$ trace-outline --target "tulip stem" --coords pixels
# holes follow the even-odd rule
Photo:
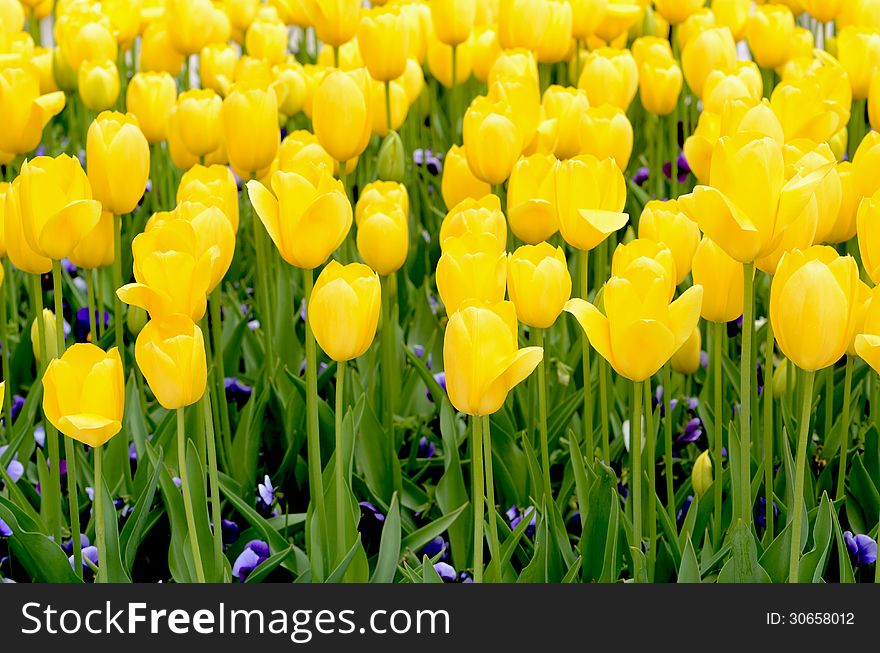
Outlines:
[[[86,278],[87,292],[87,302],[89,313],[89,342],[97,344],[99,337],[97,329],[97,322],[98,320],[96,308],[94,280],[92,270],[85,270],[84,274]]]
[[[94,483],[95,531],[98,553],[98,569],[96,581],[100,583],[106,582],[106,542],[104,517],[103,474],[103,445],[93,448],[94,458]],[[79,539],[78,533],[74,539]],[[80,562],[79,569],[83,568]]]
[[[228,457],[231,446],[231,429],[227,405],[225,401],[225,364],[223,352],[221,306],[221,290],[219,285],[209,296],[210,324],[213,343],[216,381],[217,400],[220,419],[222,449],[221,453],[225,452],[224,459]]]
[[[347,365],[347,361],[338,361],[336,372],[335,423],[335,481],[337,558],[340,563],[345,556],[347,548],[347,539],[345,535],[345,514],[348,496],[347,497],[344,464],[343,420],[344,404],[344,378]]]
[[[9,354],[10,350],[8,327],[8,309],[6,288],[0,285],[0,355],[2,355],[2,365],[3,379],[6,383],[2,409],[5,417],[5,429],[8,441],[12,432],[12,396],[14,392]],[[4,257],[2,261],[4,277],[7,284],[14,283],[14,279],[11,278],[8,262],[8,257]]]
[[[201,402],[203,422],[206,433],[206,437],[209,471],[211,512],[213,527],[214,561],[214,571],[217,580],[222,580],[223,568],[222,562],[223,554],[222,531],[222,515],[221,511],[219,477],[217,459],[217,450],[212,416],[210,392],[205,392]]]
[[[474,583],[482,583],[483,579],[483,524],[484,502],[483,452],[482,421],[479,416],[471,416],[472,431],[471,458],[472,487],[474,530],[474,544],[473,549],[474,569]]]
[[[326,546],[327,526],[322,477],[321,455],[318,416],[317,369],[316,341],[307,318],[305,324],[306,373],[306,410],[307,432],[307,449],[310,493],[314,506],[322,545]],[[306,302],[308,306],[313,286],[313,269],[303,269],[303,280]],[[312,560],[318,557],[312,554]]]
[[[113,277],[113,284],[117,291],[122,285],[122,264],[121,259],[122,255],[121,236],[121,215],[113,214],[114,228],[114,257],[112,269]],[[114,292],[114,315],[115,343],[119,350],[120,355],[124,360],[123,351],[124,344],[123,341],[123,304],[120,298]]]
[[[185,407],[178,407],[176,411],[178,462],[178,472],[182,487],[185,512],[197,583],[205,583],[205,578],[197,533],[187,470],[186,457],[185,412]]]
[[[651,385],[650,377],[643,383],[644,387],[645,411],[646,454],[648,467],[649,497],[647,511],[649,541],[648,546],[648,579],[653,581],[655,564],[655,543],[657,532],[656,497],[656,443],[654,426]]]
[[[723,361],[723,333],[725,326],[723,322],[714,322],[712,326],[713,337],[712,348],[712,355],[714,402],[714,427],[713,438],[715,465],[714,492],[714,510],[713,514],[715,541],[716,548],[721,540],[722,518],[722,498],[723,482],[722,455],[724,422],[723,415],[723,377],[722,373]]]
[[[588,464],[592,464],[594,454],[592,390],[591,385],[590,352],[590,344],[586,334],[581,333],[582,347],[583,387],[584,394],[583,417],[585,452],[587,456]],[[588,262],[589,250],[578,250],[580,265],[582,297],[585,301],[589,301],[589,269]]]
[[[600,410],[601,414],[600,419],[603,453],[603,460],[606,465],[610,465],[610,446],[609,419],[607,381],[608,368],[607,363],[604,358],[599,357],[598,364],[600,403]]]
[[[676,504],[673,483],[672,435],[671,395],[672,393],[672,383],[671,364],[667,363],[664,367],[664,380],[663,391],[664,413],[664,464],[666,480],[667,511],[672,522],[675,523],[675,514]]]
[[[769,537],[768,541],[772,541],[774,529],[773,520],[773,495],[774,491],[773,484],[773,394],[772,390],[773,358],[774,339],[772,325],[768,319],[766,326],[766,336],[764,357],[763,386],[764,422],[763,445],[764,467],[765,501],[765,515],[766,531]]]
[[[451,140],[454,144],[457,139],[457,73],[457,45],[451,45],[451,83],[449,97],[450,133]]]
[[[738,505],[739,517],[747,526],[751,527],[751,491],[750,487],[751,465],[751,418],[752,340],[754,317],[754,287],[753,282],[754,262],[743,264],[744,274],[744,306],[742,330],[742,352],[740,369],[741,375],[741,419],[739,457],[739,490],[740,495]]]
[[[538,408],[539,414],[538,418],[542,461],[542,467],[544,486],[543,490],[545,505],[552,501],[552,489],[550,473],[550,461],[548,435],[547,420],[546,377],[546,369],[543,355],[539,364],[537,376],[538,382]],[[544,329],[537,327],[534,331],[536,339],[535,345],[544,349]]]
[[[494,491],[494,481],[490,418],[486,415],[476,418],[483,422],[483,438],[485,473],[487,500],[487,508],[489,527],[489,541],[492,557],[491,564],[496,567],[497,576],[495,576],[496,581],[500,583],[502,575],[500,549],[497,528],[497,515]],[[553,500],[548,497],[547,501]]]
[[[396,390],[393,385],[395,336],[396,326],[393,320],[393,312],[394,300],[392,293],[393,280],[391,275],[384,278],[385,286],[381,296],[382,322],[380,347],[382,358],[382,375],[384,416],[386,435],[390,442],[394,442],[394,398]]]
[[[386,125],[387,131],[389,135],[392,130],[392,123],[391,100],[390,96],[391,92],[390,81],[386,80],[384,84],[385,88],[385,103]]]
[[[851,391],[853,371],[853,357],[847,354],[845,368],[844,393],[842,411],[840,441],[840,459],[838,473],[838,479],[835,500],[844,499],[848,448],[850,441],[850,409]]]
[[[642,395],[642,382],[633,381],[632,408],[632,420],[630,426],[630,438],[632,494],[633,536],[630,548],[636,550],[632,553],[633,567],[633,580],[638,583],[641,575],[642,533],[641,462],[642,419],[641,415]]]
[[[801,551],[801,534],[803,517],[804,481],[810,419],[810,409],[812,405],[812,395],[815,371],[802,370],[803,390],[801,397],[801,412],[798,427],[798,436],[795,467],[794,505],[789,507],[789,511],[792,516],[792,531],[789,564],[789,583],[798,583],[799,563]],[[772,505],[767,507],[767,512],[772,511]]]

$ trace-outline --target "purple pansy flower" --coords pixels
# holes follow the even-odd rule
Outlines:
[[[431,458],[434,456],[436,448],[433,442],[429,441],[424,435],[419,442],[418,450],[417,454],[418,458]]]
[[[13,483],[17,483],[24,474],[24,467],[22,463],[17,460],[17,454],[15,454],[7,467],[7,472]],[[8,445],[0,446],[0,457],[8,449]]]
[[[69,555],[73,552],[73,542],[72,538],[63,542],[61,547],[63,551]],[[86,535],[81,533],[80,536],[81,549],[83,550],[90,546],[90,540]]]
[[[227,546],[237,541],[240,535],[240,527],[233,521],[221,519],[221,532],[223,544]]]
[[[457,576],[456,570],[450,565],[444,562],[438,562],[434,564],[434,568],[444,583],[452,583],[456,582]]]
[[[441,536],[438,536],[426,544],[423,550],[424,555],[425,555],[432,559],[439,555],[439,561],[447,561],[449,557],[449,546],[445,539]]]
[[[650,169],[646,166],[640,166],[636,171],[632,178],[635,183],[639,186],[641,186],[649,179],[650,175]]]
[[[687,422],[684,432],[680,434],[676,437],[676,444],[679,446],[684,446],[690,443],[697,441],[703,433],[701,420],[696,417]]]
[[[876,562],[878,545],[876,541],[867,535],[863,534],[858,534],[854,535],[851,531],[844,532],[844,539],[849,553],[853,561],[853,565],[867,565]]]
[[[0,537],[10,537],[14,534],[12,530],[6,522],[0,517]]]
[[[511,531],[516,529],[523,519],[531,517],[529,524],[526,528],[525,535],[530,538],[534,533],[536,526],[536,516],[534,506],[529,506],[524,510],[520,510],[518,506],[514,504],[506,511],[506,515],[510,524]]]
[[[226,377],[224,380],[224,388],[227,401],[239,403],[244,403],[249,399],[253,392],[253,388],[245,384],[235,377]]]
[[[425,349],[423,345],[419,344],[413,344],[410,349],[417,358],[422,358],[425,353]]]
[[[88,579],[92,578],[92,567],[87,563],[90,562],[96,567],[98,566],[98,550],[96,546],[88,546],[82,549],[82,570],[84,579]],[[69,561],[71,568],[75,569],[74,564],[74,555],[69,555]]]
[[[268,544],[261,540],[252,540],[245,545],[245,547],[236,559],[233,565],[232,572],[233,576],[238,578],[240,582],[244,583],[248,575],[270,556],[270,550]]]
[[[76,342],[94,342],[95,338],[89,338],[90,334],[90,326],[89,311],[88,307],[82,307],[76,311],[74,319],[73,334]],[[103,328],[109,327],[110,319],[110,314],[104,310],[103,317]],[[97,309],[95,312],[95,322],[97,326],[100,319]]]
[[[257,489],[258,496],[257,505],[257,509],[261,514],[266,515],[276,516],[278,511],[273,508],[276,499],[275,494],[275,489],[268,475],[264,475],[263,482],[258,484]]]
[[[684,501],[676,516],[676,522],[681,525],[688,512],[693,501],[693,496],[689,495]]]
[[[691,171],[685,156],[682,152],[677,158],[677,179],[678,183],[682,183],[686,182]],[[662,167],[664,175],[666,178],[671,180],[672,170],[672,162],[665,162]]]
[[[14,422],[24,407],[25,403],[25,398],[18,394],[14,394],[12,399],[11,412],[11,418],[12,422]]]

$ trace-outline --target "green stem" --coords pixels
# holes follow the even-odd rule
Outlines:
[[[114,289],[116,290],[122,286],[122,271],[121,222],[121,216],[114,214],[113,218],[114,222],[114,258],[112,269]],[[123,356],[123,349],[124,345],[123,338],[123,303],[114,291],[114,313],[115,345],[119,350],[120,356]]]
[[[483,580],[483,524],[484,502],[484,479],[483,475],[484,469],[483,456],[482,419],[478,416],[471,416],[472,433],[471,456],[472,489],[474,532],[473,552],[474,566],[474,582],[480,584]]]
[[[317,363],[316,341],[307,318],[305,322],[306,376],[306,411],[307,433],[307,448],[310,495],[314,505],[321,537],[326,541],[327,527],[322,476],[321,455],[318,416]],[[305,292],[305,299],[308,304],[313,286],[313,269],[303,269],[303,281]]]
[[[11,439],[12,427],[12,396],[14,392],[10,361],[10,345],[8,327],[8,313],[6,288],[0,285],[0,346],[2,346],[2,370],[5,383],[5,392],[2,409],[5,420],[7,440]],[[11,278],[8,258],[4,257],[2,261],[5,283],[8,284],[13,283],[15,279]]]
[[[500,546],[497,529],[497,517],[494,490],[494,481],[490,423],[488,415],[476,418],[482,422],[486,489],[487,497],[487,509],[489,525],[489,541],[492,557],[491,564],[496,567],[497,573],[496,579],[500,581],[502,576]]]
[[[672,430],[671,399],[672,378],[671,371],[671,366],[668,362],[664,367],[664,390],[663,394],[664,408],[664,464],[666,480],[667,511],[674,524],[676,506],[674,489],[673,485]]]
[[[103,474],[103,445],[94,448],[94,480],[95,530],[98,553],[98,571],[96,579],[99,583],[106,582],[106,542],[104,517]]]
[[[603,458],[603,462],[610,467],[610,443],[609,420],[608,394],[607,383],[608,366],[604,358],[599,357],[599,366],[598,370],[599,378],[600,408],[600,423],[602,440]]]
[[[383,401],[385,429],[390,441],[394,442],[394,398],[397,391],[394,386],[394,362],[395,336],[396,326],[393,321],[393,310],[394,300],[391,291],[393,285],[391,276],[384,278],[385,286],[381,299],[382,321],[380,350],[382,358],[382,366],[381,370],[383,390]]]
[[[93,343],[97,344],[99,337],[97,329],[97,324],[98,318],[96,314],[95,289],[94,278],[91,270],[85,270],[85,274],[87,287],[87,302],[89,313],[89,341]]]
[[[178,468],[183,494],[185,512],[197,583],[205,583],[205,578],[195,522],[194,511],[186,464],[185,407],[176,408]]]
[[[210,323],[214,354],[214,365],[216,380],[216,400],[219,413],[221,430],[220,439],[223,446],[220,454],[224,453],[227,460],[231,449],[231,429],[227,404],[225,400],[225,364],[223,352],[221,311],[221,290],[219,285],[209,297]]]
[[[798,436],[795,467],[794,505],[789,508],[792,518],[792,530],[789,565],[789,583],[798,583],[799,566],[801,550],[801,534],[803,517],[804,481],[809,430],[810,412],[815,371],[802,370],[803,388],[801,399],[801,412],[798,427]],[[768,512],[772,510],[772,506],[767,506]]]
[[[545,506],[553,499],[550,472],[550,460],[547,423],[546,368],[543,356],[538,366],[537,376],[538,384],[538,421],[542,461],[542,467],[544,486],[543,490]],[[544,328],[534,328],[536,346],[544,348]]]
[[[589,465],[591,464],[594,456],[593,415],[590,361],[590,344],[586,334],[581,333],[582,349],[583,387],[584,394],[583,417],[585,451]],[[588,301],[589,285],[589,250],[578,250],[581,279],[581,288],[583,300]]]
[[[386,126],[388,134],[392,131],[392,123],[391,100],[390,96],[391,92],[390,81],[385,81],[385,102]]]
[[[345,556],[347,545],[345,535],[345,515],[347,499],[345,475],[345,471],[343,466],[344,458],[343,425],[342,427],[344,404],[344,380],[346,368],[346,361],[338,361],[336,373],[335,424],[335,482],[337,558],[340,563]]]
[[[723,391],[723,377],[722,373],[723,361],[723,334],[725,327],[724,323],[718,322],[712,324],[713,341],[712,346],[713,358],[712,362],[714,399],[714,430],[713,437],[715,470],[714,485],[714,507],[713,518],[716,548],[721,540],[722,516],[722,480],[723,476],[722,455],[724,421],[723,416],[723,403],[722,399]]]
[[[853,357],[847,354],[845,368],[844,393],[842,411],[840,441],[840,459],[838,473],[838,479],[835,500],[843,499],[845,494],[845,486],[848,448],[850,443],[850,410],[851,392],[853,369]]]
[[[766,532],[770,535],[768,541],[772,541],[774,529],[773,520],[773,419],[773,357],[774,339],[772,325],[768,319],[766,326],[766,336],[764,357],[763,402],[764,409],[763,444],[764,468]]]
[[[751,472],[751,369],[754,302],[754,287],[753,282],[754,262],[744,264],[744,307],[742,331],[741,384],[741,421],[738,469],[739,473],[739,491],[740,495],[738,503],[739,517],[747,526],[751,526],[751,492],[750,488]]]
[[[256,257],[258,282],[259,286],[257,302],[260,310],[259,320],[262,331],[265,361],[270,377],[274,373],[275,363],[273,333],[273,319],[272,304],[269,296],[270,288],[268,278],[267,262],[268,258],[260,222],[256,214],[252,211],[250,201],[244,203],[244,208],[251,221]]]
[[[210,393],[205,393],[201,401],[203,422],[206,433],[206,440],[208,457],[210,490],[210,498],[213,528],[213,536],[215,571],[219,578],[223,572],[222,560],[223,556],[222,525],[222,519],[216,443],[210,404],[211,404]]]
[[[657,530],[656,501],[656,447],[653,414],[651,383],[650,377],[644,383],[645,390],[646,440],[647,449],[646,454],[648,466],[649,487],[648,516],[647,514],[649,535],[648,554],[648,579],[653,581],[655,564],[655,545]]]
[[[641,446],[642,432],[641,428],[642,382],[634,381],[632,399],[632,420],[630,426],[630,436],[632,495],[633,537],[631,548],[635,548],[640,554],[642,550],[642,529],[641,466]],[[639,581],[641,570],[638,555],[633,554],[633,578],[635,582]]]
[[[833,399],[834,385],[834,371],[833,366],[826,369],[824,374],[825,380],[825,408],[824,437],[827,442],[833,426],[833,417],[834,403]]]

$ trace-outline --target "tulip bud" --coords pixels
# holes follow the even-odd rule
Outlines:
[[[308,319],[318,345],[333,359],[340,362],[356,358],[365,353],[372,343],[377,329],[381,300],[381,287],[378,275],[366,265],[355,263],[344,266],[334,260],[327,265],[318,277],[311,295],[307,310]]]
[[[686,375],[693,375],[699,370],[701,361],[701,333],[699,327],[695,327],[691,335],[677,352],[670,358],[670,365],[674,371]]]
[[[618,50],[611,48],[601,48],[591,52],[584,64],[578,83],[578,87],[585,90],[591,106],[599,107],[605,104],[609,104],[625,111],[633,99],[638,88],[638,70],[635,60],[629,50]]]
[[[532,327],[543,328],[551,327],[563,309],[570,297],[572,284],[564,253],[561,247],[554,247],[548,243],[544,242],[537,245],[524,245],[508,256],[507,284],[509,296],[515,307],[518,320]]]
[[[719,246],[707,236],[704,236],[697,247],[692,260],[693,283],[704,286],[704,296],[701,309],[702,318],[712,322],[725,323],[734,320],[743,314],[743,291],[744,281],[743,264],[733,259]]]
[[[867,98],[872,79],[877,77],[880,66],[880,30],[850,26],[841,30],[838,36],[838,59],[846,71],[852,89],[853,99],[858,100]]]
[[[221,210],[229,221],[234,234],[238,230],[239,216],[238,190],[234,176],[228,167],[219,165],[206,166],[196,165],[183,174],[177,192],[177,203],[195,202],[208,206],[214,206]]]
[[[407,60],[409,31],[406,19],[397,6],[389,9],[376,9],[363,15],[358,26],[357,39],[362,59],[372,78],[381,82],[391,81],[401,76],[404,72]]]
[[[774,4],[758,5],[747,23],[747,38],[750,49],[758,65],[764,68],[777,68],[786,62],[790,57],[795,28],[794,16],[787,6]]]
[[[463,141],[468,163],[475,177],[491,185],[499,185],[507,179],[522,149],[521,136],[513,116],[508,107],[481,96],[473,101],[465,113],[463,121]]]
[[[183,145],[190,154],[198,158],[203,157],[218,149],[221,143],[221,110],[223,103],[220,97],[213,91],[209,89],[193,89],[179,95],[173,119],[177,121],[179,126],[179,134]]]
[[[699,455],[694,464],[692,472],[692,487],[697,496],[701,497],[706,493],[713,483],[713,469],[712,462],[709,456],[709,451],[705,450]]]
[[[380,179],[399,182],[403,182],[405,174],[405,153],[402,141],[397,132],[392,131],[385,138],[380,147],[378,156],[377,173]]]
[[[79,343],[66,350],[61,358],[50,361],[43,377],[43,410],[49,422],[65,435],[91,447],[100,447],[121,430],[124,410],[125,390],[122,362],[117,347],[105,352],[93,344]]]
[[[120,84],[116,65],[112,60],[100,61],[90,61],[83,62],[79,69],[78,78],[78,90],[84,105],[93,112],[102,112],[111,108],[115,105],[120,89]]]
[[[361,4],[360,0],[302,0],[302,6],[320,41],[332,47],[338,47],[350,41],[355,36],[360,18]]]
[[[331,71],[319,84],[314,94],[312,110],[314,132],[322,146],[337,162],[346,162],[358,156],[365,150],[371,135],[372,119],[370,113],[370,105],[368,81],[364,76],[337,71]]]
[[[55,315],[51,310],[44,308],[41,313],[41,317],[45,334],[45,343],[49,361],[58,357],[57,334]],[[41,347],[40,328],[38,321],[39,318],[35,318],[32,322],[30,332],[30,336],[34,357],[37,363],[43,363],[43,359]]]
[[[628,215],[623,212],[626,191],[623,176],[613,159],[598,160],[588,154],[557,163],[555,172],[556,200],[560,231],[564,239],[573,247],[583,250],[593,249],[610,234],[624,226],[628,220]]]
[[[136,338],[147,323],[149,319],[147,312],[138,306],[130,306],[126,313],[126,325],[129,333]]]
[[[502,300],[505,295],[507,266],[505,252],[497,250],[497,242],[492,234],[484,234],[450,237],[444,242],[443,251],[436,268],[436,282],[439,293],[448,315],[453,315],[466,301],[475,300],[491,303],[496,303]]]
[[[105,112],[100,114],[89,127],[87,141],[87,156],[89,180],[96,199],[102,203],[104,210],[119,215],[132,212],[144,194],[150,171],[150,154],[148,142],[138,125],[137,120],[132,114],[123,114],[116,112]]]
[[[242,178],[253,175],[270,166],[276,156],[280,141],[277,98],[273,89],[249,88],[241,88],[237,85],[223,101],[220,114],[223,141],[227,155],[232,166]]]
[[[184,60],[184,55],[180,53],[172,46],[166,20],[149,22],[141,38],[140,71],[166,72],[173,76],[177,76],[182,71]]]
[[[126,95],[126,107],[135,116],[144,135],[150,144],[157,144],[166,139],[168,118],[177,101],[177,87],[174,79],[166,72],[140,72],[135,74],[129,82]]]
[[[183,407],[197,402],[203,395],[206,387],[207,371],[204,341],[201,329],[185,315],[173,314],[163,318],[150,320],[139,333],[135,346],[135,357],[139,368],[160,405],[169,410]]]
[[[711,72],[715,70],[728,71],[735,69],[737,60],[735,43],[729,29],[725,27],[704,30],[688,42],[684,47],[682,53],[682,66],[685,78],[689,87],[698,97],[702,97],[704,83]]]
[[[441,42],[449,46],[461,44],[467,40],[473,29],[476,13],[476,0],[437,0],[430,3],[432,22],[437,39]]]
[[[441,183],[441,192],[447,209],[454,207],[463,200],[467,198],[479,199],[491,193],[491,186],[474,175],[470,168],[464,146],[453,145],[447,153],[443,163],[443,169]]]
[[[521,158],[514,167],[507,186],[507,207],[511,231],[520,239],[528,244],[535,245],[550,238],[559,228],[556,207],[555,169],[557,161],[553,154],[534,154],[528,157]]]
[[[441,224],[439,238],[441,250],[445,250],[445,244],[448,239],[457,237],[489,235],[494,239],[494,243],[491,247],[494,251],[501,252],[505,251],[507,240],[507,229],[499,198],[494,195],[487,195],[479,200],[465,199],[448,212]]]
[[[543,359],[543,350],[539,347],[518,348],[516,312],[512,302],[473,303],[452,314],[446,327],[443,352],[447,391],[451,402],[457,410],[470,415],[487,415],[497,412],[502,406],[510,390],[526,378]]]

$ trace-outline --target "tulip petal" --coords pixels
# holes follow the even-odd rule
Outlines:
[[[701,285],[694,285],[683,293],[680,297],[669,305],[669,315],[670,327],[674,338],[676,351],[690,337],[698,323],[702,307],[703,289]]]
[[[101,203],[95,200],[77,200],[69,204],[48,219],[45,225],[37,235],[39,245],[45,255],[52,259],[59,260],[68,256],[80,242],[84,236],[94,229],[101,217]]]
[[[330,192],[319,196],[306,208],[297,225],[296,237],[289,245],[289,250],[293,252],[294,264],[305,269],[313,269],[323,264],[327,259],[343,242],[351,226],[352,220],[352,211],[351,206],[345,195],[340,192]]]
[[[251,180],[246,183],[249,198],[257,214],[279,251],[284,251],[283,243],[281,239],[279,209],[279,203],[275,196],[259,181]]]
[[[530,375],[543,359],[543,347],[527,347],[517,351],[512,360],[504,371],[503,374],[508,389],[511,389]]]
[[[627,224],[629,217],[627,213],[611,211],[590,209],[581,209],[579,212],[580,216],[584,219],[596,230],[606,236],[620,229]]]
[[[880,372],[880,335],[860,334],[855,337],[855,350],[858,355],[869,364],[874,371]]]
[[[643,381],[657,372],[671,357],[677,348],[674,334],[662,322],[655,320],[637,320],[621,327],[610,326],[611,345],[614,353],[613,367],[620,374],[634,381]]]
[[[740,211],[717,189],[707,186],[697,186],[692,194],[679,197],[679,205],[686,214],[697,222],[704,233],[717,243],[733,258],[743,263],[752,262],[761,250],[761,237],[756,227],[745,214]]]
[[[614,365],[610,336],[610,326],[608,320],[595,306],[580,298],[572,298],[565,304],[564,310],[574,316],[587,336],[593,348],[610,363]]]
[[[49,120],[63,110],[66,101],[64,91],[57,91],[37,97],[33,102],[40,108],[42,115],[42,123],[41,127],[45,127]]]
[[[63,433],[91,447],[96,447],[104,444],[121,430],[121,421],[92,414],[74,414],[62,417],[58,426]]]

